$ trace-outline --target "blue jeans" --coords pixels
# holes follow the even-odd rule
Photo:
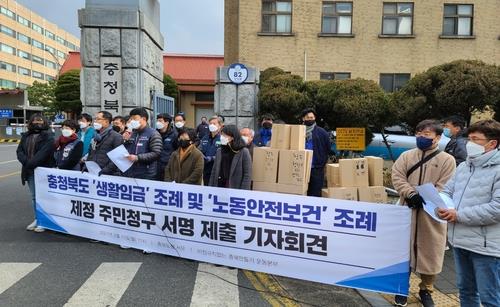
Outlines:
[[[36,204],[35,184],[35,180],[34,175],[32,175],[27,178],[28,188],[29,188],[32,201],[33,211],[34,209],[35,220],[36,218]]]
[[[460,302],[462,307],[479,307],[481,303],[485,307],[496,307],[500,306],[500,258],[483,255],[460,248],[453,248],[457,277],[457,281],[460,297]]]

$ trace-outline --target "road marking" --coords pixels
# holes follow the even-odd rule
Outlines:
[[[114,263],[102,263],[79,289],[69,300],[64,306],[68,307],[85,306],[116,306],[122,296],[138,271],[142,263],[128,262],[118,262]]]
[[[238,270],[224,267],[219,267],[209,264],[199,262],[197,274],[190,306],[193,307],[210,306],[239,307],[239,288],[235,285],[238,285]],[[224,279],[235,284],[233,285],[228,283],[215,276],[219,276]]]
[[[40,263],[0,263],[0,294],[1,294],[21,279],[42,264]]]
[[[300,306],[296,301],[292,300],[290,295],[278,282],[274,280],[271,275],[263,273],[255,272],[244,270],[244,273],[256,290],[260,291],[261,296],[273,307],[280,307],[284,306],[289,307],[298,307]]]
[[[4,161],[0,162],[0,166],[2,164],[13,163],[11,162],[16,162],[19,160],[10,160],[8,161]]]
[[[0,179],[5,178],[12,176],[17,175],[21,173],[21,171],[17,171],[9,174],[4,175],[0,175]]]

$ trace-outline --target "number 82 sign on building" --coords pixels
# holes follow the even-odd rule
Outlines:
[[[245,82],[247,80],[248,76],[248,70],[245,66],[244,64],[238,63],[234,63],[229,66],[228,71],[228,77],[231,82],[235,84],[241,84]]]

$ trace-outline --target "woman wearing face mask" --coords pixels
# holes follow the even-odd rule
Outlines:
[[[95,129],[92,126],[92,116],[86,113],[82,113],[78,118],[78,122],[80,130],[78,133],[78,138],[83,142],[83,146],[82,157],[84,157],[89,154],[90,149],[90,145],[96,133]]]
[[[53,134],[50,130],[48,120],[40,114],[33,114],[27,124],[28,131],[22,134],[21,140],[16,152],[17,154],[17,158],[22,165],[21,178],[23,186],[27,181],[31,196],[33,209],[36,210],[34,171],[36,167],[53,167],[54,163],[53,156],[54,148],[53,150],[54,138]],[[35,219],[26,229],[30,231],[43,232],[43,228],[37,226],[36,216]]]
[[[65,120],[62,124],[61,136],[55,141],[54,146],[55,151],[54,156],[56,167],[60,169],[73,170],[80,170],[79,162],[82,156],[83,147],[83,143],[78,137],[76,133],[78,130],[78,124],[73,120]]]
[[[165,175],[164,180],[167,182],[172,182],[199,185],[202,183],[203,168],[204,164],[203,161],[203,154],[195,147],[196,137],[196,132],[194,129],[184,128],[180,130],[178,138],[178,149],[173,152],[165,169]]]
[[[238,128],[234,125],[227,125],[222,129],[220,138],[222,147],[218,149],[211,174],[209,186],[249,190],[251,189],[252,167],[252,159],[248,150],[239,132]]]

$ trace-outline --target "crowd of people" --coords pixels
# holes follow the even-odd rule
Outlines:
[[[411,267],[420,277],[420,300],[425,307],[434,306],[432,295],[434,281],[442,269],[447,241],[453,246],[461,302],[463,306],[500,306],[500,154],[498,149],[500,142],[500,123],[493,120],[484,120],[473,124],[465,130],[465,122],[461,118],[453,116],[442,121],[424,120],[416,128],[416,148],[404,152],[392,166],[392,182],[400,197],[400,204],[406,205],[412,210],[411,251]],[[44,115],[36,114],[30,118],[17,150],[17,156],[22,165],[21,177],[23,185],[27,182],[35,208],[34,168],[39,167],[56,167],[61,169],[86,171],[85,161],[93,161],[101,167],[101,174],[171,182],[246,190],[251,190],[253,150],[255,146],[269,146],[272,137],[273,115],[262,115],[258,132],[248,127],[239,128],[234,125],[225,125],[223,116],[204,117],[196,129],[186,127],[186,115],[180,112],[173,117],[168,114],[157,114],[154,128],[149,126],[149,112],[143,108],[135,108],[126,116],[113,117],[108,111],[101,111],[94,115],[81,114],[77,121],[67,120],[62,123],[61,135],[56,140]],[[328,133],[316,124],[317,115],[313,109],[305,109],[300,116],[306,128],[305,149],[314,150],[308,196],[320,196],[324,184],[324,172],[331,146]],[[426,183],[431,183],[455,202],[455,208],[439,209],[438,215],[449,223],[437,223],[421,209],[427,204],[415,188]],[[106,153],[123,144],[133,165],[123,174],[108,157]],[[444,152],[439,150],[438,144],[443,134],[451,139]],[[396,306],[407,306],[407,296],[395,296]],[[34,220],[26,229],[37,232],[45,231]]]

